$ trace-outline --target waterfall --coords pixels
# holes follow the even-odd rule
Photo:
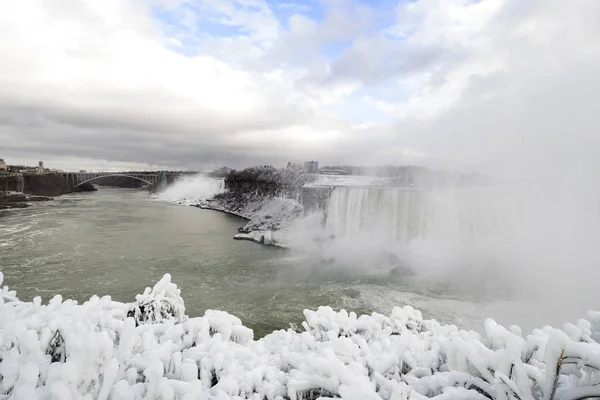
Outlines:
[[[18,174],[17,177],[17,192],[24,192],[24,179],[22,174]]]
[[[157,195],[158,199],[166,201],[182,202],[189,201],[193,202],[206,199],[224,191],[224,180],[222,179],[212,178],[202,174],[190,176],[185,176],[179,179],[172,185],[168,187],[162,192]]]
[[[508,186],[502,187],[451,187],[429,188],[405,187],[336,187],[333,191],[327,208],[326,233],[346,242],[345,247],[354,254],[374,243],[397,252],[435,264],[493,264],[502,268],[507,265],[545,268],[580,264],[591,265],[600,261],[600,251],[597,245],[600,241],[600,197],[594,188],[539,187],[517,188]]]
[[[500,199],[487,190],[447,189],[386,188],[376,187],[372,188],[339,187],[334,189],[328,206],[326,227],[329,232],[337,236],[345,236],[363,234],[385,236],[390,243],[403,246],[416,239],[442,240],[444,241],[471,240],[484,237],[497,238],[502,234],[502,228],[507,216],[499,203]]]

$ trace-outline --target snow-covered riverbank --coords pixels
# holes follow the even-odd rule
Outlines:
[[[234,239],[255,241],[262,244],[283,247],[287,247],[286,232],[298,218],[303,217],[304,209],[301,203],[293,199],[275,196],[269,196],[250,193],[242,193],[227,191],[222,180],[201,175],[190,177],[186,177],[156,197],[161,200],[173,202],[180,204],[218,211],[238,216],[250,221],[239,229],[238,233],[234,235]]]
[[[226,192],[209,199],[203,200],[191,204],[201,208],[215,210],[237,215],[250,221],[240,229],[233,239],[254,241],[262,244],[283,247],[287,247],[286,233],[297,219],[302,217],[304,210],[301,204],[294,200],[278,197],[243,195]]]
[[[358,316],[326,307],[305,311],[304,331],[280,330],[257,340],[238,318],[224,312],[208,310],[201,318],[188,318],[178,288],[166,277],[128,304],[112,301],[110,297],[94,297],[82,304],[56,296],[46,305],[37,297],[31,302],[22,302],[6,286],[0,293],[0,399],[31,399],[295,399],[340,398],[349,399],[576,399],[600,395],[600,313],[591,313],[574,324],[565,324],[561,330],[545,327],[524,335],[515,325],[507,329],[490,320],[485,321],[485,335],[423,319],[420,312],[408,306],[395,308],[389,316],[377,314]]]

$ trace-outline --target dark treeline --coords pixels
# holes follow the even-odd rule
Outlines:
[[[307,189],[304,185],[315,180],[317,175],[307,173],[301,168],[278,169],[270,165],[266,165],[238,170],[232,170],[225,176],[225,185],[226,191],[215,196],[222,202],[229,204],[228,208],[235,210],[236,205],[246,203],[249,199],[257,196],[282,197],[296,200],[303,205],[306,210],[312,210],[323,206],[329,196],[330,187]]]
[[[296,169],[278,169],[270,165],[247,168],[242,170],[232,170],[225,176],[225,188],[232,190],[239,190],[246,191],[245,188],[252,190],[252,188],[260,190],[260,187],[267,187],[269,191],[280,189],[298,190],[305,184],[314,180],[314,177]]]

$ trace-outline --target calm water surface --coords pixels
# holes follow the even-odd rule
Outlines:
[[[46,301],[56,294],[83,302],[94,294],[110,294],[114,300],[129,302],[147,286],[151,286],[166,273],[170,273],[174,282],[181,288],[188,316],[201,316],[206,309],[220,309],[238,316],[259,335],[277,328],[287,328],[291,322],[301,322],[303,308],[326,304],[342,306],[345,289],[342,285],[325,282],[313,282],[285,271],[293,262],[284,250],[261,246],[254,243],[232,240],[232,236],[246,221],[231,215],[161,202],[151,199],[147,193],[134,190],[100,188],[98,192],[63,196],[51,202],[35,204],[28,209],[0,211],[0,269],[5,275],[4,284],[16,290],[20,299],[27,300],[39,295]]]
[[[25,301],[39,295],[46,301],[56,294],[83,302],[94,294],[111,296],[117,301],[130,302],[147,286],[151,286],[166,273],[170,273],[174,282],[180,287],[188,316],[201,316],[206,309],[220,309],[236,315],[259,336],[276,329],[286,328],[303,320],[302,310],[323,305],[354,310],[358,313],[376,311],[386,313],[395,305],[411,304],[421,309],[426,316],[472,328],[478,328],[487,315],[509,323],[514,322],[515,309],[523,309],[517,302],[463,298],[455,293],[443,293],[416,287],[386,278],[368,278],[326,272],[326,268],[306,268],[306,261],[293,256],[284,250],[261,246],[255,243],[231,240],[233,235],[245,220],[226,214],[157,201],[144,192],[134,190],[101,188],[98,192],[67,195],[46,203],[38,203],[27,209],[0,211],[0,269],[5,275],[4,284],[16,290],[20,299]],[[526,310],[519,315],[526,321],[536,311]]]

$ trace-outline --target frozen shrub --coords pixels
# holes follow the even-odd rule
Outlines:
[[[151,289],[147,286],[144,293],[136,296],[136,303],[133,304],[133,308],[128,311],[127,316],[134,318],[136,325],[153,324],[169,321],[178,322],[182,322],[186,319],[184,303],[180,295],[180,291],[175,284],[171,283],[171,278],[170,274],[165,274],[163,278]]]
[[[56,330],[54,335],[49,342],[46,350],[46,354],[50,356],[52,362],[57,362],[64,363],[66,359],[66,355],[65,342],[59,330]]]

